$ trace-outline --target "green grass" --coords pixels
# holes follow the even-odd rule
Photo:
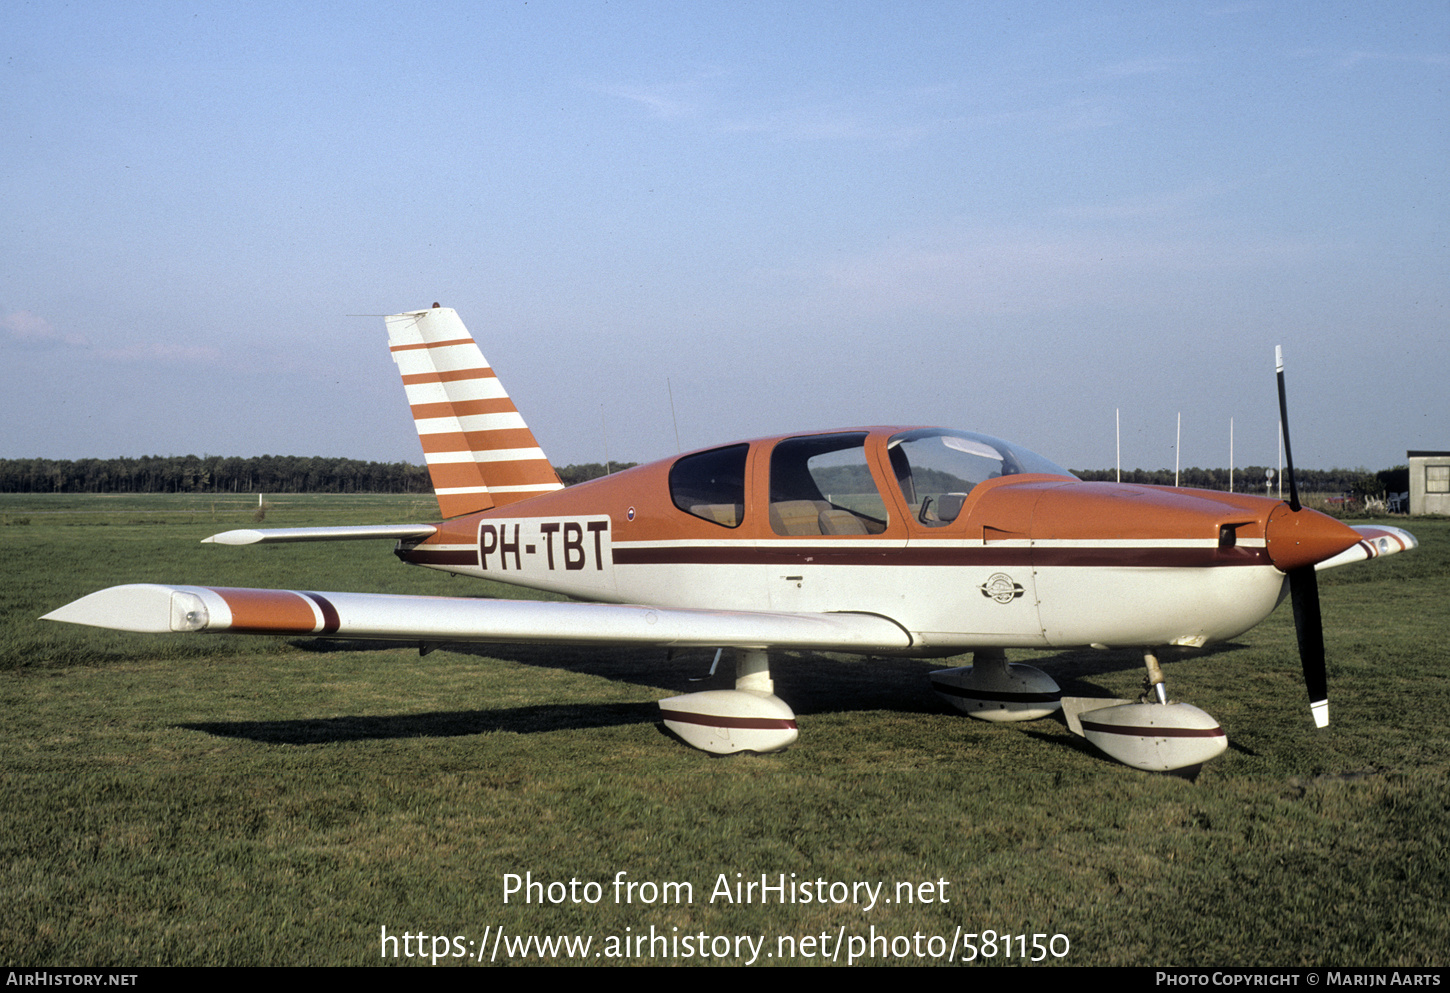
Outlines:
[[[1192,780],[1136,772],[1102,758],[1055,719],[998,727],[957,716],[932,696],[924,674],[943,663],[796,655],[776,661],[777,692],[798,710],[802,740],[782,755],[711,758],[668,739],[657,726],[657,699],[701,687],[709,653],[506,648],[418,653],[405,647],[232,637],[139,637],[36,622],[38,614],[107,584],[152,581],[431,593],[489,592],[488,585],[398,565],[387,541],[229,548],[196,543],[212,531],[252,525],[253,505],[180,497],[1,499],[0,700],[7,726],[0,743],[0,960],[16,964],[368,964],[380,961],[380,930],[482,939],[489,925],[517,934],[578,932],[596,939],[643,932],[778,935],[985,932],[1067,934],[1074,965],[1443,965],[1450,945],[1450,653],[1444,634],[1450,579],[1450,522],[1413,522],[1418,551],[1321,575],[1334,725],[1316,733],[1309,719],[1288,607],[1231,646],[1165,656],[1170,692],[1213,713],[1230,733],[1231,749]],[[875,907],[709,903],[718,874],[852,882],[949,880],[948,903]],[[428,520],[436,508],[402,497],[277,497],[267,526]],[[1134,653],[1035,653],[1074,695],[1132,695],[1142,679]],[[503,904],[503,874],[531,872],[536,879],[606,883],[598,906]],[[691,905],[615,905],[607,885],[620,870],[635,880],[692,882]]]

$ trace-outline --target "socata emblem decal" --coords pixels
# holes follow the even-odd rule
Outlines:
[[[1002,604],[1010,603],[1014,599],[1023,595],[1024,587],[1014,582],[1011,577],[1003,573],[995,573],[986,582],[979,587],[984,597],[991,598]]]

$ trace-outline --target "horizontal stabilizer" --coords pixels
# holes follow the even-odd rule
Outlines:
[[[522,644],[580,644],[636,646],[830,650],[860,652],[909,649],[913,639],[895,622],[877,615],[857,613],[799,613],[682,609],[610,604],[510,600],[135,584],[104,589],[50,612],[43,619],[140,632],[200,631],[461,643]]]
[[[317,527],[262,529],[241,529],[224,532],[202,539],[202,543],[212,543],[228,545],[243,545],[284,542],[424,538],[436,533],[437,527],[426,524],[338,527]]]

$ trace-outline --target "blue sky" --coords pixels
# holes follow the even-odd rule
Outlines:
[[[878,423],[942,424],[997,433],[1072,467],[1111,467],[1120,408],[1124,467],[1172,467],[1176,416],[1183,413],[1182,465],[1226,465],[1232,418],[1237,465],[1276,461],[1273,345],[1285,346],[1296,461],[1307,467],[1388,467],[1414,448],[1450,449],[1450,94],[1450,6],[1445,3],[405,3],[9,3],[0,42],[0,457],[274,453],[422,462],[379,316],[441,302],[460,311],[554,463],[653,459],[676,452],[670,396],[684,449],[772,433]]]

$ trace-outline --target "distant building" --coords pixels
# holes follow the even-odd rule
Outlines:
[[[1450,515],[1450,451],[1409,451],[1409,513],[1413,515],[1434,514]]]

